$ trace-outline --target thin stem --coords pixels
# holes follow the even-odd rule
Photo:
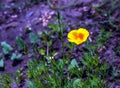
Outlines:
[[[61,12],[57,11],[58,17],[58,21],[60,32],[60,39],[62,43],[62,56],[64,59],[64,45],[63,34],[63,30],[61,20],[60,13]]]
[[[46,55],[49,56],[49,45],[47,41],[47,48]]]
[[[62,57],[64,61],[64,45],[63,34],[63,30],[61,20],[60,13],[61,12],[57,11],[58,17],[58,21],[60,32],[60,39],[62,43]],[[64,68],[65,67],[61,68],[61,79],[62,81],[61,86],[62,88],[64,84],[63,81],[64,77],[63,79],[64,72]]]

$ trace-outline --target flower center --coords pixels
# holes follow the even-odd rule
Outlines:
[[[84,35],[81,33],[76,34],[74,35],[76,40],[78,39],[83,40]]]
[[[84,35],[81,33],[79,33],[78,36],[79,39],[83,40]]]

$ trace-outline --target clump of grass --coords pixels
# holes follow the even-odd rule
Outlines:
[[[6,74],[2,75],[0,73],[0,87],[3,88],[12,88],[11,84],[12,82],[12,80],[10,74]]]
[[[71,62],[68,57],[66,60],[65,58],[57,60],[51,59],[51,61],[49,64],[48,61],[42,60],[46,58],[40,58],[40,60],[39,61],[33,60],[28,63],[28,67],[29,69],[28,74],[28,78],[29,88],[35,87],[39,88],[57,88],[55,87],[64,88],[77,88],[77,87],[81,88],[86,87],[84,88],[93,87],[102,88],[104,87],[106,82],[108,82],[104,79],[106,78],[108,74],[108,70],[109,68],[107,64],[108,63],[100,63],[98,57],[90,54],[91,53],[85,53],[83,58],[78,61],[82,63],[82,66],[79,66],[77,61],[74,58]]]

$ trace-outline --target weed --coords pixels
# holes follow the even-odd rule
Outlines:
[[[0,87],[3,88],[13,88],[11,86],[12,80],[10,75],[9,74],[1,75],[0,73]]]

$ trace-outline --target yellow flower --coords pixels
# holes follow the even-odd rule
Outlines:
[[[79,28],[78,30],[73,30],[69,32],[67,38],[68,36],[68,41],[71,42],[73,42],[77,44],[77,45],[81,44],[86,41],[89,35],[89,34],[88,30],[83,28]]]

